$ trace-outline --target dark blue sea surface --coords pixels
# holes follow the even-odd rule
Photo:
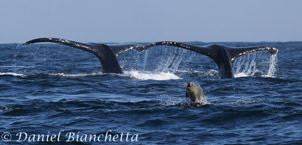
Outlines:
[[[255,43],[237,42],[229,42],[227,43],[216,43],[231,46],[267,45],[279,48],[279,53],[275,56],[271,56],[267,51],[259,52],[238,58],[233,64],[235,75],[234,79],[220,79],[217,67],[213,60],[205,56],[175,47],[155,47],[141,53],[132,50],[119,55],[118,59],[125,72],[124,74],[103,74],[100,62],[94,55],[75,48],[57,44],[37,44],[26,46],[19,44],[0,44],[0,124],[1,144],[54,144],[50,142],[38,140],[33,135],[57,135],[61,132],[60,141],[55,144],[113,144],[113,135],[119,136],[115,143],[122,144],[134,143],[139,144],[302,144],[302,42],[259,42]],[[185,84],[191,81],[196,82],[203,88],[209,104],[199,107],[191,106],[185,96]],[[107,140],[102,136],[102,142],[85,140],[85,135],[107,135]],[[201,42],[188,42],[187,44],[198,46],[210,44]],[[74,139],[69,142],[67,133],[75,133]],[[21,143],[17,135],[23,132]],[[131,142],[131,138],[137,137],[137,141]],[[125,133],[129,133],[127,142]],[[2,138],[12,140],[7,142]],[[79,136],[77,141],[75,135]],[[121,134],[124,133],[123,139]]]

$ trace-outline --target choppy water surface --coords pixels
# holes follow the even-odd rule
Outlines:
[[[121,75],[101,73],[101,66],[97,58],[92,54],[70,47],[54,44],[42,44],[30,45],[25,47],[19,44],[0,44],[0,52],[0,124],[1,122],[0,133],[9,132],[12,136],[13,141],[7,142],[0,141],[3,144],[31,144],[31,141],[16,142],[17,138],[16,134],[22,132],[30,134],[58,134],[61,130],[64,135],[68,132],[73,132],[81,137],[87,134],[111,134],[130,133],[129,138],[138,136],[137,144],[234,144],[239,143],[258,144],[302,144],[302,138],[302,76],[302,42],[272,43],[267,42],[257,43],[232,43],[218,43],[231,46],[270,45],[279,49],[277,56],[272,56],[267,52],[260,52],[240,57],[233,63],[235,75],[235,79],[220,79],[218,73],[216,64],[208,57],[175,47],[155,47],[142,53],[138,53],[134,50],[119,55],[118,58],[125,72]],[[185,97],[185,84],[190,81],[194,81],[202,87],[210,104],[200,107],[194,107],[189,105]],[[187,44],[199,46],[207,44],[199,42],[192,42]],[[100,142],[84,142],[80,144],[100,144]],[[131,143],[125,141],[125,135],[121,142],[119,137],[118,143]],[[69,137],[61,135],[61,139],[66,141]],[[65,142],[55,142],[59,144],[68,144]]]

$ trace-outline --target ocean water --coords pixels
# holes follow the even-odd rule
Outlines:
[[[237,42],[230,42],[226,43],[216,43],[232,46],[269,45],[279,49],[279,53],[273,57],[266,51],[240,57],[233,63],[235,75],[234,79],[219,79],[216,63],[205,56],[175,47],[165,46],[155,47],[141,53],[132,50],[119,55],[118,59],[125,72],[124,74],[103,74],[100,63],[95,56],[87,52],[59,44],[37,44],[26,46],[19,44],[0,44],[0,124],[1,144],[161,144],[302,144],[302,42],[259,42],[255,43]],[[185,84],[192,81],[198,83],[203,89],[209,104],[199,107],[190,106],[185,96]],[[210,44],[201,42],[188,42],[187,44],[199,46]],[[88,138],[95,135],[100,138]]]

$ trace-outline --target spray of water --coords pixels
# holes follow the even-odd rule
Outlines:
[[[149,72],[145,71],[145,72],[130,70],[132,71],[125,71],[125,75],[128,76],[141,80],[166,80],[181,79],[180,77],[172,73],[168,72]]]
[[[184,54],[184,49],[181,49],[179,52],[178,56],[176,58],[175,63],[173,63],[171,69],[172,67],[173,72],[178,70],[179,67],[181,62],[182,62],[182,61]]]
[[[276,73],[275,75],[276,71],[277,59],[277,54],[273,55],[271,55],[270,59],[270,63],[268,72],[266,76],[269,77],[276,77]]]
[[[251,54],[242,56],[235,60],[233,64],[233,68],[234,76],[237,77],[242,77],[253,76],[257,74],[258,72],[261,76],[268,77],[275,77],[276,68],[277,60],[277,56],[275,55],[270,55],[269,60],[268,59],[267,55],[265,55],[262,53],[253,53]]]
[[[181,65],[179,64],[184,63],[184,62],[183,58],[187,58],[185,60],[186,62],[191,60],[191,59],[195,54],[193,52],[178,48],[171,48],[171,46],[167,46],[169,47],[164,47],[163,52],[161,55],[160,65],[157,66],[156,71],[159,72],[170,72],[174,73],[178,71]]]
[[[145,71],[147,61],[148,55],[149,50],[146,50],[144,57],[143,67],[143,71]]]
[[[177,53],[177,49],[171,49],[170,47],[170,49],[166,46],[162,49],[164,49],[164,52],[161,58],[160,62],[164,62],[162,63],[157,67],[156,71],[159,72],[169,72],[171,70],[171,66],[172,66],[176,59],[177,54],[175,53]]]
[[[157,80],[182,79],[174,73],[179,70],[179,68],[183,62],[183,58],[190,58],[194,55],[195,55],[193,52],[178,48],[174,48],[170,46],[160,46],[155,49],[155,48],[150,51],[148,50],[143,53],[141,59],[142,60],[140,66],[141,68],[135,69],[131,69],[131,70],[126,72],[126,74],[130,75],[132,77],[143,80],[150,80],[148,79]],[[184,60],[188,61],[191,59],[186,59]],[[153,70],[152,71],[152,66],[154,66]],[[152,57],[148,56],[151,55]]]

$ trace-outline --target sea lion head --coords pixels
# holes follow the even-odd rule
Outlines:
[[[199,85],[193,82],[188,82],[186,88],[187,88],[186,91],[186,97],[190,99],[191,103],[197,103],[202,105],[203,104],[207,103],[207,101],[202,89]]]

